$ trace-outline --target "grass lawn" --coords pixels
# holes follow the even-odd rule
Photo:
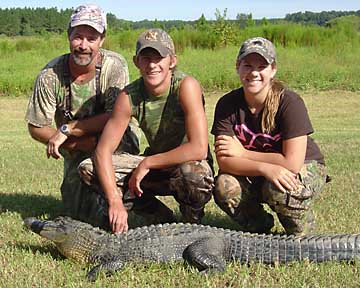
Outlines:
[[[352,263],[323,263],[317,264],[305,262],[271,266],[253,263],[249,265],[230,263],[225,273],[208,276],[199,275],[193,268],[186,267],[181,263],[172,263],[165,265],[154,263],[126,265],[125,269],[108,278],[102,275],[95,284],[87,282],[85,278],[87,267],[73,263],[62,257],[51,243],[24,229],[21,219],[31,216],[51,218],[62,212],[59,189],[62,177],[62,160],[46,159],[45,147],[29,137],[24,119],[27,102],[23,97],[19,99],[0,97],[0,269],[0,287],[360,287],[360,266],[358,262]],[[359,225],[357,221],[360,214],[360,168],[360,135],[359,92],[333,91],[308,91],[302,95],[307,105],[315,131],[313,136],[325,155],[329,173],[333,179],[327,186],[316,202],[314,207],[318,233],[360,233]],[[207,206],[204,224],[237,229],[236,225],[211,202]],[[208,92],[206,96],[209,130],[212,122],[214,105],[223,92]],[[170,198],[164,198],[166,203],[179,213],[176,203]],[[277,221],[274,233],[283,233],[282,229]]]

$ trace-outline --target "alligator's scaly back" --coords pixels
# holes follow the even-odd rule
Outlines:
[[[85,223],[77,221],[67,217],[59,217],[53,221],[44,221],[33,218],[28,218],[24,220],[26,226],[36,233],[54,242],[61,253],[72,260],[98,265],[87,274],[90,279],[95,280],[98,270],[104,270],[108,272],[112,272],[122,268],[125,263],[131,261],[153,261],[164,262],[180,260],[184,258],[191,264],[202,270],[224,270],[226,261],[236,260],[243,263],[254,261],[268,264],[277,262],[285,263],[307,259],[314,262],[351,260],[360,258],[360,235],[314,235],[297,237],[293,236],[267,235],[253,234],[202,225],[178,223],[146,226],[132,229],[125,233],[116,235],[108,233]]]

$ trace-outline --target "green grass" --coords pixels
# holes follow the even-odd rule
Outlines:
[[[336,89],[351,91],[360,91],[360,82],[357,77],[360,73],[360,53],[358,53],[360,46],[360,36],[356,33],[351,41],[345,37],[338,40],[337,36],[346,37],[342,34],[336,34],[336,30],[326,30],[326,35],[321,37],[322,41],[309,43],[300,41],[301,35],[306,35],[307,29],[298,27],[300,35],[290,37],[290,26],[280,26],[289,38],[287,42],[283,43],[269,32],[274,31],[270,29],[267,37],[276,39],[279,72],[277,76],[291,87],[304,91],[311,89],[323,90]],[[23,97],[31,93],[34,81],[41,68],[53,58],[69,51],[66,35],[52,35],[48,40],[43,37],[18,37],[12,38],[0,37],[0,60],[2,67],[0,71],[0,95]],[[235,61],[240,44],[215,49],[195,48],[189,44],[182,46],[177,50],[179,68],[198,79],[206,90],[223,89],[227,90],[238,86],[238,78],[235,72]],[[122,54],[128,62],[130,73],[131,80],[138,78],[138,73],[132,62],[135,48],[136,31],[125,33],[117,33],[111,34],[105,39],[104,47]],[[267,34],[259,28],[239,32],[238,39],[260,35]],[[301,43],[296,43],[296,39]]]
[[[61,212],[61,207],[59,187],[62,179],[62,160],[47,159],[44,146],[32,140],[28,134],[24,117],[27,101],[24,97],[16,98],[0,97],[0,120],[1,124],[0,137],[0,263],[0,287],[358,287],[360,282],[359,263],[325,263],[315,264],[306,262],[283,265],[268,266],[259,264],[241,265],[237,263],[231,263],[224,274],[205,276],[199,275],[194,269],[184,266],[182,262],[165,265],[154,263],[126,265],[125,269],[108,278],[102,275],[94,285],[85,281],[86,267],[63,258],[57,251],[53,244],[24,229],[22,219],[29,216],[52,218]],[[314,138],[320,146],[325,155],[329,171],[333,179],[326,187],[314,206],[318,233],[360,233],[358,222],[360,196],[359,149],[360,143],[359,92],[333,91],[318,92],[314,90],[303,93],[315,130]],[[236,225],[210,201],[206,208],[205,224],[236,229]],[[210,129],[215,103],[224,92],[206,92],[207,112]],[[161,198],[179,214],[177,206],[172,198]],[[284,232],[277,221],[274,233]]]

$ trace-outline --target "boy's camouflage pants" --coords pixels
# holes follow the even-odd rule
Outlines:
[[[251,177],[235,176],[227,174],[220,174],[216,180],[214,192],[214,199],[218,206],[240,224],[244,231],[260,233],[266,233],[270,231],[274,224],[273,216],[265,211],[261,203],[267,203],[270,207],[277,215],[287,234],[294,234],[298,235],[312,232],[314,228],[314,220],[311,208],[312,201],[322,190],[326,181],[326,170],[324,165],[319,164],[315,161],[311,161],[304,164],[297,177],[299,181],[298,189],[294,191],[287,191],[284,193],[269,181],[262,177]]]
[[[145,217],[150,223],[163,223],[176,221],[172,211],[163,203],[154,196],[158,196],[172,195],[180,205],[180,209],[183,222],[199,223],[204,214],[204,206],[211,198],[214,182],[213,173],[207,161],[190,161],[171,168],[151,170],[144,178],[141,183],[141,187],[144,192],[141,197],[136,197],[129,192],[127,183],[130,177],[132,172],[144,158],[143,156],[134,155],[126,153],[112,155],[113,166],[115,171],[116,182],[120,193],[123,197],[123,203],[128,210],[133,210],[135,213]],[[108,225],[108,205],[103,193],[94,169],[93,160],[89,158],[80,163],[78,168],[80,176],[85,183],[92,186],[103,197],[99,197],[98,204],[104,223],[97,225],[103,227]]]

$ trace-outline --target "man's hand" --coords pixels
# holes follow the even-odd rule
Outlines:
[[[238,156],[236,157],[241,157],[245,150],[245,149],[241,143],[237,138],[236,136],[231,137],[231,136],[224,135],[216,136],[216,140],[214,145],[215,147],[215,152],[218,157],[220,156],[229,157],[233,157]]]
[[[143,160],[142,160],[138,166],[133,172],[131,176],[128,184],[130,192],[139,197],[143,194],[143,192],[140,186],[142,179],[147,175],[150,170],[149,168],[146,168],[145,162],[146,158]]]
[[[114,233],[118,233],[127,232],[128,230],[128,225],[127,218],[128,220],[128,215],[127,211],[122,202],[121,196],[117,195],[114,199],[109,200],[109,208],[108,212],[109,216],[109,220],[110,226],[113,232]]]
[[[49,158],[50,156],[56,159],[58,159],[62,156],[61,155],[59,152],[59,148],[68,138],[68,136],[67,136],[58,130],[57,130],[54,135],[50,138],[47,144],[47,157]]]

